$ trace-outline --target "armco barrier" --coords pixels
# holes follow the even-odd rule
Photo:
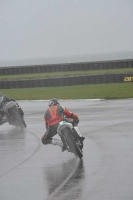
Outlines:
[[[9,67],[0,67],[0,75],[6,75],[23,74],[39,73],[56,72],[74,71],[97,70],[110,69],[128,68],[133,68],[133,58],[131,61],[131,59],[129,60],[124,60],[108,61],[90,62],[75,63],[63,64],[39,65],[27,66]]]
[[[118,83],[129,82],[133,82],[133,73],[127,73],[123,74],[110,74],[87,76],[78,76],[72,77],[74,76],[66,77],[49,78],[45,79],[35,79],[29,80],[31,79],[23,80],[18,80],[0,81],[0,89],[5,89],[20,88],[24,88],[43,87],[55,87],[60,86],[58,87],[65,86],[79,85],[90,84],[94,84],[113,83]]]

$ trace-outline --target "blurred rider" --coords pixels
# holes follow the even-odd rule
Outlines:
[[[4,108],[4,107],[6,104],[7,103],[11,101],[14,101],[15,103],[15,99],[7,97],[8,96],[2,95],[2,92],[0,92],[0,125],[4,124],[4,123],[8,122],[8,120],[5,115]],[[17,102],[18,108],[19,110],[22,117],[23,117],[24,114],[22,108],[21,110],[21,106],[20,108]]]
[[[77,123],[78,125],[79,121],[77,114],[75,114],[71,112],[66,108],[60,105],[57,99],[55,98],[54,98],[50,100],[49,104],[49,108],[45,111],[44,116],[45,125],[46,129],[47,129],[45,133],[42,137],[42,142],[44,145],[48,144],[59,145],[62,149],[63,152],[65,150],[63,145],[62,141],[52,137],[57,134],[58,123],[61,121],[70,121],[68,118],[74,119]],[[78,134],[82,141],[86,138],[82,136],[78,128],[78,127],[75,128],[78,130],[76,130]],[[67,117],[66,119],[65,116]]]
[[[14,99],[10,98],[6,97],[8,96],[4,96],[3,97],[2,92],[0,92],[0,125],[4,124],[4,123],[8,122],[7,118],[5,117],[5,113],[3,107],[4,109],[4,106],[6,103],[12,101],[16,101]]]
[[[8,96],[2,95],[2,92],[0,92],[0,110],[7,102],[14,101],[15,101],[15,99],[7,97]]]

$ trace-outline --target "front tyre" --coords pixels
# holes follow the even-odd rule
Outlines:
[[[70,148],[71,152],[75,154],[75,156],[81,159],[83,157],[83,153],[79,146],[77,145],[71,132],[71,129],[68,127],[67,127],[63,129],[62,129],[61,133],[62,131],[62,136],[64,141],[62,142],[65,142],[68,147]]]
[[[14,119],[19,127],[23,130],[25,127],[26,129],[26,124],[24,123],[22,118],[18,112],[17,112],[15,113],[14,114]]]

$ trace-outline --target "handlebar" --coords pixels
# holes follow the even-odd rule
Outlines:
[[[77,126],[79,122],[79,119],[73,119],[73,126]]]

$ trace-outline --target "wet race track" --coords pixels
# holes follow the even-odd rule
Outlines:
[[[48,103],[47,101],[19,101],[20,106],[22,107],[25,113],[25,120],[27,124],[27,129],[23,132],[19,129],[7,124],[0,126],[0,200],[48,200],[52,199],[57,200],[126,200],[133,200],[133,99],[128,99],[126,100],[86,100],[64,101],[60,101],[60,103],[79,115],[80,122],[79,127],[82,133],[86,138],[84,144],[84,155],[82,160],[78,160],[74,155],[65,151],[62,154],[60,147],[51,145],[43,145],[41,142],[41,136],[44,134],[45,128],[43,117],[44,112],[47,107]]]

